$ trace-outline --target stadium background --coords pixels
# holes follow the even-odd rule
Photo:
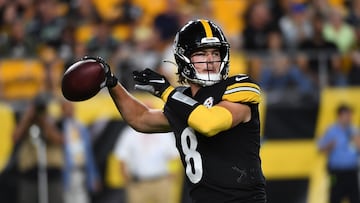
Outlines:
[[[61,76],[68,65],[70,56],[63,56],[68,52],[59,49],[67,46],[54,46],[51,42],[37,41],[33,52],[17,55],[12,48],[3,44],[14,32],[9,28],[18,21],[11,21],[11,13],[9,18],[5,18],[4,9],[14,4],[18,9],[17,14],[21,13],[20,21],[29,22],[37,11],[34,2],[41,4],[49,4],[52,13],[59,17],[68,17],[72,10],[93,8],[98,15],[95,21],[92,15],[84,16],[80,19],[75,17],[65,23],[72,24],[68,27],[72,39],[70,48],[86,44],[95,36],[97,31],[109,29],[109,35],[115,40],[122,43],[133,40],[134,36],[144,39],[142,34],[149,32],[152,28],[154,19],[161,13],[174,12],[184,21],[195,17],[209,18],[215,21],[222,27],[232,46],[230,69],[230,74],[247,73],[257,79],[260,71],[257,65],[258,60],[241,48],[240,36],[246,25],[244,16],[250,4],[258,1],[232,0],[181,0],[177,1],[157,0],[152,1],[142,0],[86,0],[72,1],[68,0],[46,1],[4,1],[0,5],[2,17],[0,39],[0,119],[0,171],[2,175],[9,174],[9,162],[14,147],[10,136],[16,124],[16,120],[23,110],[24,105],[30,101],[41,91],[51,91],[54,95],[61,96],[60,86]],[[321,203],[327,202],[327,188],[328,184],[325,167],[325,157],[317,152],[316,141],[330,123],[334,121],[335,117],[333,112],[338,104],[344,102],[351,104],[354,108],[354,122],[360,126],[360,88],[356,86],[344,85],[330,85],[325,83],[320,84],[316,89],[315,96],[310,98],[297,98],[298,92],[291,91],[286,95],[274,95],[264,91],[261,109],[262,131],[262,145],[261,154],[264,172],[267,179],[269,202],[298,202]],[[95,142],[94,147],[96,157],[104,179],[104,184],[109,188],[121,188],[123,184],[114,160],[110,152],[117,135],[123,125],[121,118],[106,91],[102,90],[99,94],[90,100],[76,103],[76,115],[79,119],[90,127],[107,123],[103,131],[97,135],[103,137]],[[121,70],[116,69],[118,61],[110,45],[100,52],[112,65],[113,71],[121,75]],[[144,101],[153,103],[156,107],[161,108],[162,102],[146,94],[135,92],[136,97]],[[345,74],[349,72],[352,63],[349,52],[342,53],[342,70]],[[349,1],[343,0],[328,0],[327,5],[341,8],[349,13]],[[59,114],[59,105],[55,102],[50,102],[49,109],[55,117]],[[68,43],[64,33],[60,38],[60,45]],[[292,1],[312,6],[312,1]],[[178,165],[173,165],[173,170],[180,170]],[[320,78],[328,77],[320,74]]]

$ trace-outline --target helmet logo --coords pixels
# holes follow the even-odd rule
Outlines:
[[[183,55],[185,52],[185,50],[181,47],[177,47],[176,50],[177,53]]]
[[[184,67],[184,70],[183,71],[185,75],[189,76],[191,71],[190,71],[188,67]]]
[[[216,37],[205,37],[201,39],[201,44],[206,43],[220,43],[220,40]]]

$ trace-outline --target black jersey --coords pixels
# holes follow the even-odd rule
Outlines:
[[[208,107],[215,105],[221,101],[224,100],[246,104],[250,107],[252,116],[250,122],[242,123],[230,129],[211,137],[207,137],[195,131],[187,125],[187,123],[177,117],[169,106],[165,105],[164,112],[176,136],[176,144],[181,156],[182,161],[190,187],[190,194],[194,201],[203,203],[216,202],[264,202],[265,198],[265,194],[264,190],[265,180],[261,168],[261,161],[259,156],[260,140],[260,124],[259,119],[258,104],[260,100],[260,89],[247,75],[238,75],[229,78],[214,85],[201,88],[193,98],[198,102]],[[190,88],[181,87],[176,89],[191,97]],[[256,197],[260,200],[255,201]]]

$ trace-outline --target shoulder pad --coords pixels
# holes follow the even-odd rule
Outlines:
[[[182,93],[186,92],[184,91],[190,88],[186,86],[178,86],[174,88],[176,89],[175,90],[180,92]]]
[[[247,75],[241,74],[242,75],[238,75],[228,78],[227,81],[227,86],[222,99],[227,101],[245,103],[260,103],[261,95],[261,91],[259,86]]]

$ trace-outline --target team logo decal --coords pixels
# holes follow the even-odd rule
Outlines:
[[[208,108],[212,107],[213,105],[214,98],[212,97],[207,98],[204,102],[204,105]]]

